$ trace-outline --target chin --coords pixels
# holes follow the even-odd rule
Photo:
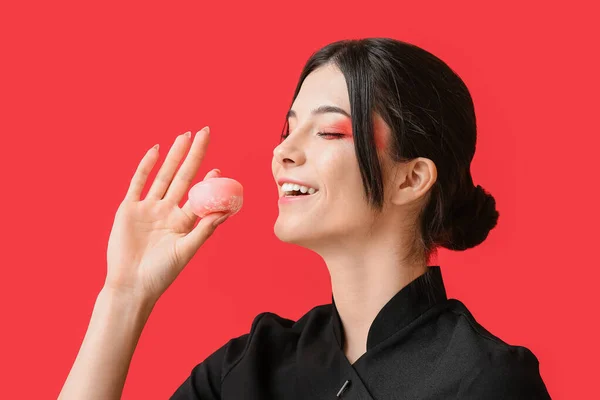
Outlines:
[[[307,227],[301,227],[278,220],[274,223],[274,233],[280,241],[288,243],[301,245],[308,239],[310,239],[311,233],[306,231]]]
[[[292,243],[300,236],[297,231],[290,227],[286,227],[284,223],[280,222],[278,218],[274,225],[274,233],[277,237],[277,238],[283,242]]]

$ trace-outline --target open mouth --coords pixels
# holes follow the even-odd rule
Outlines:
[[[296,197],[307,196],[311,196],[317,193],[317,191],[311,194],[307,192],[305,193],[304,193],[297,191],[293,191],[291,192],[284,192],[284,197]]]
[[[296,202],[294,201],[299,201],[302,199],[308,199],[313,197],[319,192],[317,191],[316,191],[312,193],[306,192],[307,193],[302,193],[298,191],[294,191],[292,192],[283,192],[279,200],[285,202],[289,201]]]
[[[319,190],[312,187],[289,183],[286,182],[281,185],[282,197],[290,198],[293,197],[305,197],[310,196],[317,193]]]
[[[296,198],[309,197],[314,195],[318,193],[318,189],[313,189],[307,190],[305,188],[301,190],[284,190],[281,197],[284,198]]]

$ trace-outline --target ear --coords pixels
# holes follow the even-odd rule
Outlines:
[[[399,205],[411,203],[417,201],[427,195],[430,189],[437,180],[437,169],[435,163],[431,160],[423,157],[419,157],[405,163],[398,163],[394,182],[392,187],[393,191],[391,195],[391,200],[393,204]]]

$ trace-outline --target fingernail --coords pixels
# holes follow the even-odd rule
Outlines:
[[[221,217],[213,222],[213,227],[216,227],[226,220],[230,215],[228,214],[226,215]]]
[[[203,131],[207,133],[209,133],[209,129],[207,125],[206,127],[203,128],[196,133],[196,135],[200,135]]]
[[[219,174],[221,174],[221,170],[219,169],[213,169],[213,171]]]
[[[154,149],[158,150],[159,148],[159,144],[155,144],[157,145],[153,146],[153,150]]]
[[[186,134],[183,134],[189,138],[191,138],[191,131],[189,131],[185,133]]]

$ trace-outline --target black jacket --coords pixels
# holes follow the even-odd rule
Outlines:
[[[343,328],[332,295],[332,303],[315,307],[296,322],[269,312],[260,313],[254,320],[249,333],[232,339],[196,366],[170,399],[229,400],[312,399],[316,400],[459,399],[551,399],[540,375],[538,360],[528,348],[505,343],[478,324],[462,301],[447,298],[439,266],[431,266],[427,273],[418,277],[398,292],[378,313],[369,330],[366,352],[351,365],[343,351]]]

